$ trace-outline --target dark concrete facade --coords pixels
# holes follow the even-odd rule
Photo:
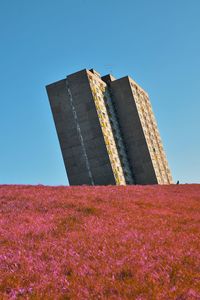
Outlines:
[[[134,175],[135,183],[140,184],[154,184],[158,183],[155,172],[150,155],[140,119],[137,108],[135,103],[133,94],[131,89],[130,82],[128,76],[120,79],[110,82],[110,87],[112,95],[112,99],[114,103],[120,125],[121,131],[125,145],[132,172]]]
[[[47,86],[47,91],[56,128],[64,161],[70,185],[79,185],[83,184],[92,185],[98,185],[115,184],[115,182],[111,166],[103,137],[101,128],[95,107],[92,95],[86,70],[83,70],[67,77],[67,78]],[[70,97],[73,99],[71,104]]]
[[[88,185],[143,184],[171,184],[172,180],[162,145],[157,127],[148,96],[145,91],[141,88],[128,76],[117,80],[111,75],[102,76],[94,70],[86,70],[86,69],[73,74],[62,80],[49,85],[46,87],[56,128],[65,165],[70,185],[80,185],[84,184]]]

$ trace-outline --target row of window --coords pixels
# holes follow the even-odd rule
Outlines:
[[[112,132],[120,138],[116,139],[117,144],[122,157],[122,160],[126,166],[127,172],[126,177],[130,179],[129,180],[133,179],[130,171],[128,162],[126,158],[126,154],[124,149],[123,148],[122,139],[121,141],[117,120],[115,120],[115,115],[112,102],[105,88],[105,86],[96,85],[96,83],[93,83],[92,85],[95,97],[96,97],[96,104],[97,110],[102,128],[104,128],[104,138],[108,148],[108,152],[111,157],[112,163],[116,164],[117,160],[116,158],[112,159],[112,157],[114,157],[113,153],[115,153],[118,158],[118,154],[116,148],[116,144],[113,145],[111,136],[112,134],[111,132],[106,130],[110,126],[107,124],[111,123],[112,127]],[[108,120],[103,117],[102,114],[105,115],[105,111],[106,111],[106,115],[109,115]],[[107,111],[105,106],[105,105],[107,105]],[[119,171],[119,167],[116,169]]]
[[[141,119],[142,125],[146,127],[145,128],[143,127],[145,135],[149,145],[149,148],[152,159],[154,166],[157,171],[157,176],[159,175],[164,181],[166,176],[164,166],[167,164],[166,159],[164,162],[163,158],[164,154],[163,149],[159,147],[161,143],[161,141],[153,113],[152,112],[150,105],[147,101],[146,97],[141,96],[141,101],[137,101],[139,114]],[[140,98],[140,95],[138,95],[138,98]]]
[[[168,176],[171,176],[169,171],[169,175],[167,171],[168,167],[168,166],[167,162],[163,148],[159,133],[154,115],[152,111],[151,105],[148,96],[139,89],[134,85],[132,86],[135,88],[134,92],[135,100],[138,110],[141,121],[148,144],[151,156],[154,161],[155,168],[157,171],[157,176],[161,176],[163,181],[166,181]]]
[[[116,182],[116,184],[125,184],[125,180],[123,174],[123,173],[120,162],[118,156],[116,147],[113,135],[112,136],[112,131],[107,113],[102,93],[96,86],[92,85],[92,89],[94,98],[95,105],[97,109],[97,112],[102,129],[103,134],[108,153],[115,178]]]

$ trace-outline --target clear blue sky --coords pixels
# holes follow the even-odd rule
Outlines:
[[[129,75],[149,93],[162,138],[174,181],[178,180],[182,183],[200,183],[200,0],[194,0],[90,0],[19,0],[15,1],[7,0],[0,0],[0,84],[1,88],[0,105],[0,183],[11,184],[15,183],[34,184],[63,185],[68,182],[45,89],[45,85],[63,78],[69,74],[84,68],[94,68],[103,75],[111,71],[117,78],[122,76]]]

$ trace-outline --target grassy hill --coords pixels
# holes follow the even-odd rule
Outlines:
[[[200,299],[200,185],[142,186],[115,187],[111,186],[105,187],[56,187],[36,186],[2,185],[0,189],[0,299],[135,299],[139,300],[148,299]]]

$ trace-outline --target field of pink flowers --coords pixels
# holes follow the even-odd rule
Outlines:
[[[128,299],[135,299],[139,300],[148,299],[175,299],[180,300],[200,299],[200,185],[142,186],[114,187],[59,187],[3,185],[0,188],[0,299]]]

